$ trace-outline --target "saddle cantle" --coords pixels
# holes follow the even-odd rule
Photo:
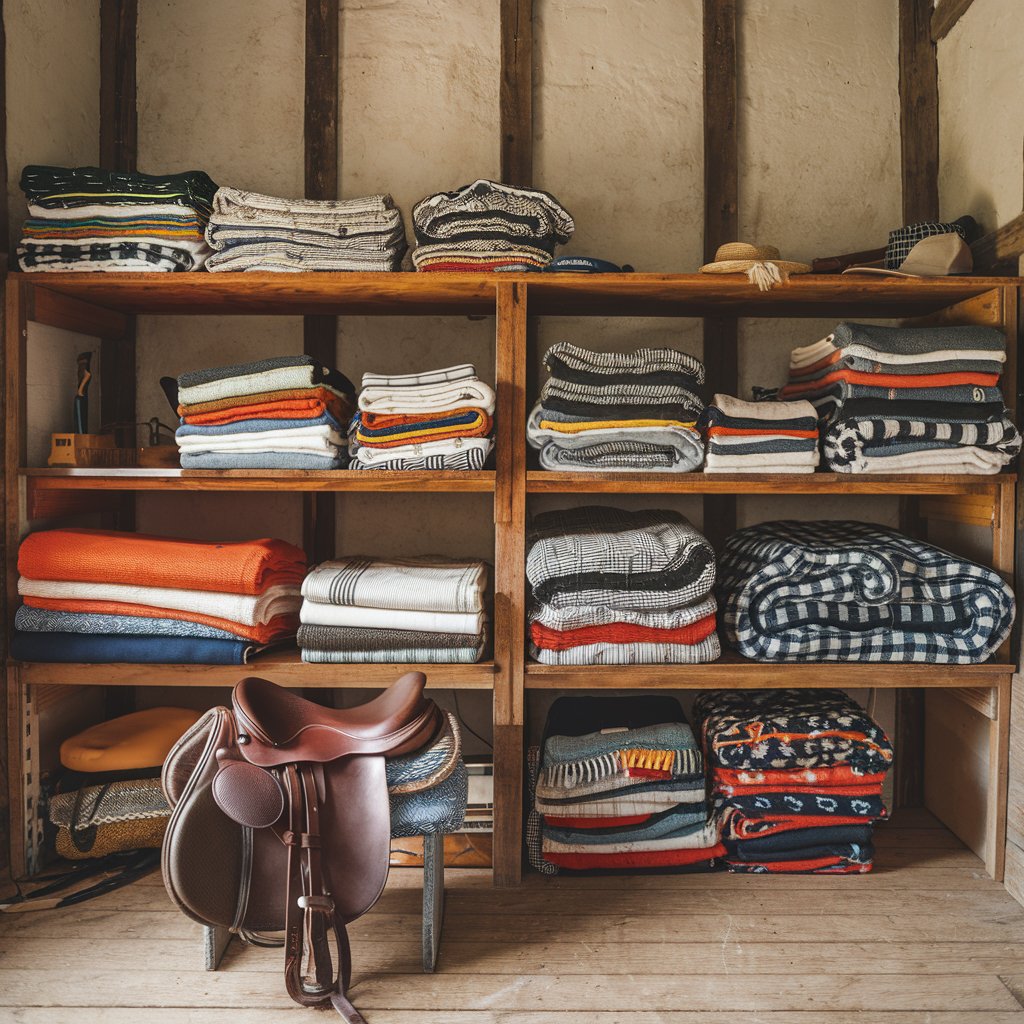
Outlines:
[[[352,965],[345,926],[373,907],[387,880],[390,847],[389,775],[393,780],[391,793],[413,793],[445,783],[462,763],[457,723],[423,695],[424,675],[410,672],[375,699],[352,709],[326,709],[264,679],[249,677],[236,684],[231,708],[213,708],[181,738],[165,760],[162,776],[165,793],[173,809],[163,847],[163,877],[170,896],[185,913],[201,923],[228,927],[250,941],[266,943],[260,932],[285,931],[285,984],[293,999],[304,1005],[334,1006],[350,1024],[364,1021],[346,997]],[[335,975],[328,938],[335,933],[339,964]]]

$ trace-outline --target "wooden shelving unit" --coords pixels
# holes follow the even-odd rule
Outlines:
[[[933,521],[985,526],[991,532],[991,565],[1011,580],[1014,572],[1016,475],[978,476],[919,475],[907,476],[688,474],[575,474],[530,469],[525,439],[528,369],[527,316],[805,317],[911,319],[919,323],[979,323],[999,326],[1010,339],[1004,386],[1008,405],[1016,402],[1017,278],[881,279],[800,276],[764,294],[738,276],[635,274],[590,276],[531,274],[199,274],[172,275],[120,274],[10,274],[6,299],[6,588],[9,618],[17,607],[16,545],[35,520],[59,520],[90,511],[122,515],[138,492],[291,492],[301,495],[354,492],[439,492],[492,494],[494,522],[493,660],[472,666],[305,665],[294,652],[268,653],[247,666],[7,664],[10,753],[11,775],[15,872],[33,863],[33,746],[40,693],[67,686],[229,686],[246,674],[260,674],[285,685],[307,688],[384,686],[407,668],[422,667],[432,686],[492,691],[495,763],[495,881],[516,883],[521,873],[525,702],[527,692],[539,690],[802,686],[940,689],[988,721],[987,813],[982,853],[992,876],[1001,877],[1004,840],[1010,684],[1016,647],[1008,645],[991,663],[973,666],[753,663],[730,653],[712,665],[550,667],[529,662],[525,654],[525,540],[528,502],[533,495],[685,494],[707,496],[844,495],[855,518],[858,496],[898,496],[904,529],[924,537]],[[114,347],[133,344],[132,317],[139,315],[447,315],[495,317],[497,432],[495,470],[476,473],[122,470],[51,470],[27,466],[25,365],[29,321],[89,334]],[[735,390],[736,380],[717,380],[718,389]]]

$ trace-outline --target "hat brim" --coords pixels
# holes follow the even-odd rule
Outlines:
[[[699,273],[711,273],[724,274],[745,272],[758,263],[770,263],[791,274],[810,273],[812,268],[809,264],[783,260],[774,259],[770,260],[742,260],[715,262],[704,265],[699,268]]]
[[[969,276],[972,271],[964,271],[957,273],[948,272],[932,274],[911,273],[904,271],[865,266],[863,267],[851,267],[842,271],[842,275],[851,274],[862,274],[916,279]]]

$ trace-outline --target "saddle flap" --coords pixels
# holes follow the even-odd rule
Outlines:
[[[252,828],[266,828],[277,822],[284,812],[284,795],[278,781],[270,772],[244,761],[220,758],[221,763],[212,783],[213,797],[220,809],[236,823]]]

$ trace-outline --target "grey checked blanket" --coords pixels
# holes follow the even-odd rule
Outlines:
[[[718,591],[723,610],[721,626],[726,640],[744,656],[763,661],[840,661],[974,663],[985,661],[1008,636],[1016,612],[1013,593],[996,572],[881,526],[859,522],[804,522],[782,521],[761,524],[738,531],[727,540],[720,562]]]
[[[529,535],[526,574],[536,600],[551,601],[557,593],[594,596],[594,591],[610,590],[664,593],[670,590],[686,596],[679,603],[692,603],[708,594],[715,577],[715,554],[707,541],[683,515],[667,510],[628,511],[606,506],[586,506],[540,513],[533,520]],[[587,603],[603,603],[600,598]]]

